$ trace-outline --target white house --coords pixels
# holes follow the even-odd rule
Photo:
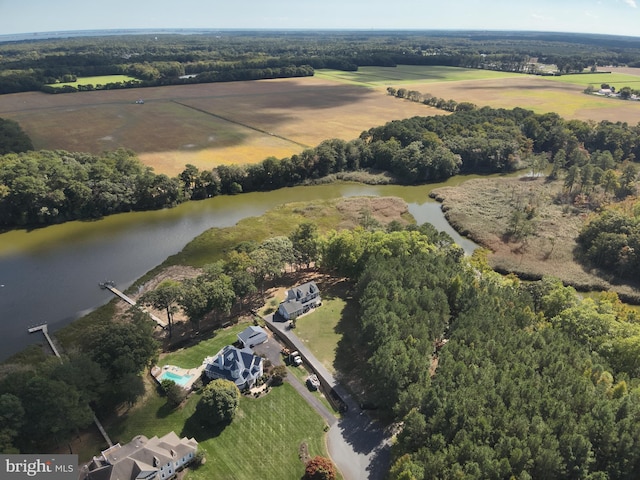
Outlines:
[[[210,379],[214,379],[223,378],[234,382],[239,389],[251,388],[264,373],[263,366],[263,359],[255,355],[248,349],[239,349],[228,344],[214,356],[205,358],[203,362],[205,375]]]
[[[287,291],[287,295],[284,301],[279,304],[278,313],[287,320],[292,320],[307,312],[311,309],[321,305],[321,299],[319,290],[315,282],[311,281],[291,289]]]
[[[251,348],[262,343],[266,342],[268,338],[267,332],[262,328],[258,326],[250,326],[237,335],[239,340],[242,344],[244,348]]]
[[[83,467],[80,478],[87,480],[170,480],[194,458],[197,450],[198,444],[196,440],[185,437],[181,439],[172,431],[160,438],[156,436],[150,439],[142,435],[136,436],[130,443],[123,445],[117,444],[102,452],[100,456],[94,458],[87,466]]]

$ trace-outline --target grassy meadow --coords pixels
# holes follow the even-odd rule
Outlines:
[[[399,65],[395,67],[361,67],[355,72],[348,72],[336,70],[319,70],[315,72],[316,77],[329,79],[341,82],[375,86],[388,85],[393,86],[405,83],[451,82],[471,80],[478,80],[511,78],[519,75],[514,73],[443,66],[427,66]]]
[[[114,441],[127,442],[137,435],[160,436],[171,430],[182,436],[195,437],[206,456],[206,463],[197,470],[188,471],[186,480],[221,480],[225,479],[252,480],[259,478],[276,478],[284,480],[299,480],[304,472],[304,466],[298,457],[301,444],[307,443],[310,455],[327,455],[324,439],[325,422],[290,385],[285,383],[259,398],[242,397],[235,419],[226,427],[213,431],[203,428],[191,418],[200,396],[194,393],[179,409],[168,409],[165,399],[153,392],[145,403],[127,413],[117,424],[107,427],[108,432]],[[249,455],[256,461],[246,461]]]
[[[140,82],[136,78],[125,75],[106,75],[104,76],[78,77],[75,82],[65,82],[49,84],[46,86],[57,88],[61,88],[65,86],[70,86],[74,87],[90,85],[96,86],[99,85],[105,85],[111,83]]]
[[[340,212],[336,208],[337,203],[350,204],[349,200],[334,199],[332,200],[317,200],[312,203],[296,202],[282,205],[268,211],[262,216],[243,219],[232,227],[211,229],[206,231],[194,239],[179,253],[168,258],[163,267],[174,265],[185,265],[199,267],[216,261],[224,257],[230,250],[243,241],[255,241],[259,243],[270,237],[282,235],[289,235],[297,225],[305,221],[311,221],[317,225],[319,232],[325,232],[331,229],[339,227],[342,222],[348,221],[356,223],[361,210],[356,206],[354,211],[349,211],[347,207]],[[390,200],[382,198],[372,198],[370,202],[390,202]]]
[[[640,82],[640,70],[637,76],[629,74],[612,72],[613,73],[595,73],[557,76],[543,77],[546,79],[557,82],[574,84],[583,86],[585,87],[589,85],[597,86],[599,88],[600,85],[605,83],[616,86],[617,89],[626,86],[633,88],[639,88]]]
[[[231,345],[237,341],[237,335],[247,327],[246,323],[239,323],[239,324],[212,332],[206,335],[210,338],[201,338],[197,344],[188,348],[184,348],[161,356],[158,362],[158,366],[169,365],[173,365],[188,369],[200,367],[205,357],[213,356],[222,348],[227,345]]]
[[[575,258],[576,239],[584,223],[584,213],[552,201],[563,188],[562,180],[550,181],[545,178],[532,179],[506,178],[496,178],[488,180],[476,179],[465,183],[463,188],[440,188],[433,191],[437,198],[442,201],[447,219],[457,230],[467,232],[468,236],[491,251],[488,258],[490,265],[499,272],[514,272],[526,278],[535,279],[547,275],[559,278],[566,284],[574,286],[579,290],[610,290],[634,299],[638,297],[637,291],[629,285],[608,283],[605,279],[584,268]],[[536,216],[534,220],[534,233],[524,240],[512,240],[506,234],[515,203],[529,197],[536,206]]]

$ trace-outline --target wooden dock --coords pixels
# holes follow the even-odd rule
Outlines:
[[[51,338],[48,334],[48,328],[47,324],[43,324],[38,326],[27,329],[29,333],[33,333],[38,331],[42,331],[49,345],[56,357],[60,358],[61,357],[53,342]]]
[[[106,289],[110,291],[119,298],[127,303],[132,306],[137,306],[136,302],[128,296],[116,288],[112,282],[104,282],[99,284],[101,288]],[[138,307],[141,311],[145,313],[159,326],[163,329],[167,329],[167,323],[162,320],[158,317],[154,315],[149,312],[144,308]]]
[[[48,327],[46,323],[28,329],[28,333],[33,333],[38,331],[42,331],[47,341],[56,357],[62,362],[62,358],[54,344],[52,339],[48,334]],[[113,443],[97,417],[93,411],[92,411],[94,423],[98,429],[109,446],[112,447]]]

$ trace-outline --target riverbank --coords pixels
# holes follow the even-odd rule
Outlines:
[[[640,291],[637,286],[618,283],[594,270],[590,269],[577,261],[575,254],[577,246],[576,239],[582,226],[589,217],[590,211],[570,205],[555,203],[555,198],[562,189],[563,184],[560,180],[550,181],[545,177],[520,177],[511,178],[474,179],[465,183],[464,188],[445,187],[432,190],[431,196],[441,202],[445,217],[460,234],[467,236],[491,252],[488,256],[489,265],[501,274],[513,273],[526,280],[537,280],[546,275],[553,276],[581,291],[614,291],[626,302],[640,304]],[[525,206],[534,210],[530,234],[518,238],[508,234],[513,209]]]

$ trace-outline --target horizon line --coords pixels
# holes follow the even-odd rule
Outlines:
[[[532,34],[549,34],[576,35],[589,37],[606,37],[636,39],[640,40],[640,36],[636,36],[620,34],[545,30],[526,30],[467,28],[379,28],[375,27],[367,28],[333,28],[329,27],[307,28],[293,28],[289,27],[277,28],[243,27],[208,27],[204,28],[194,27],[129,27],[125,28],[81,29],[43,31],[0,34],[0,42],[9,41],[13,41],[49,39],[57,37],[66,38],[65,35],[74,36],[89,36],[93,33],[130,35],[138,32],[157,33],[169,33],[192,32],[196,33],[213,32],[340,32],[404,33],[417,32],[425,33],[429,32],[466,33],[509,33]]]

